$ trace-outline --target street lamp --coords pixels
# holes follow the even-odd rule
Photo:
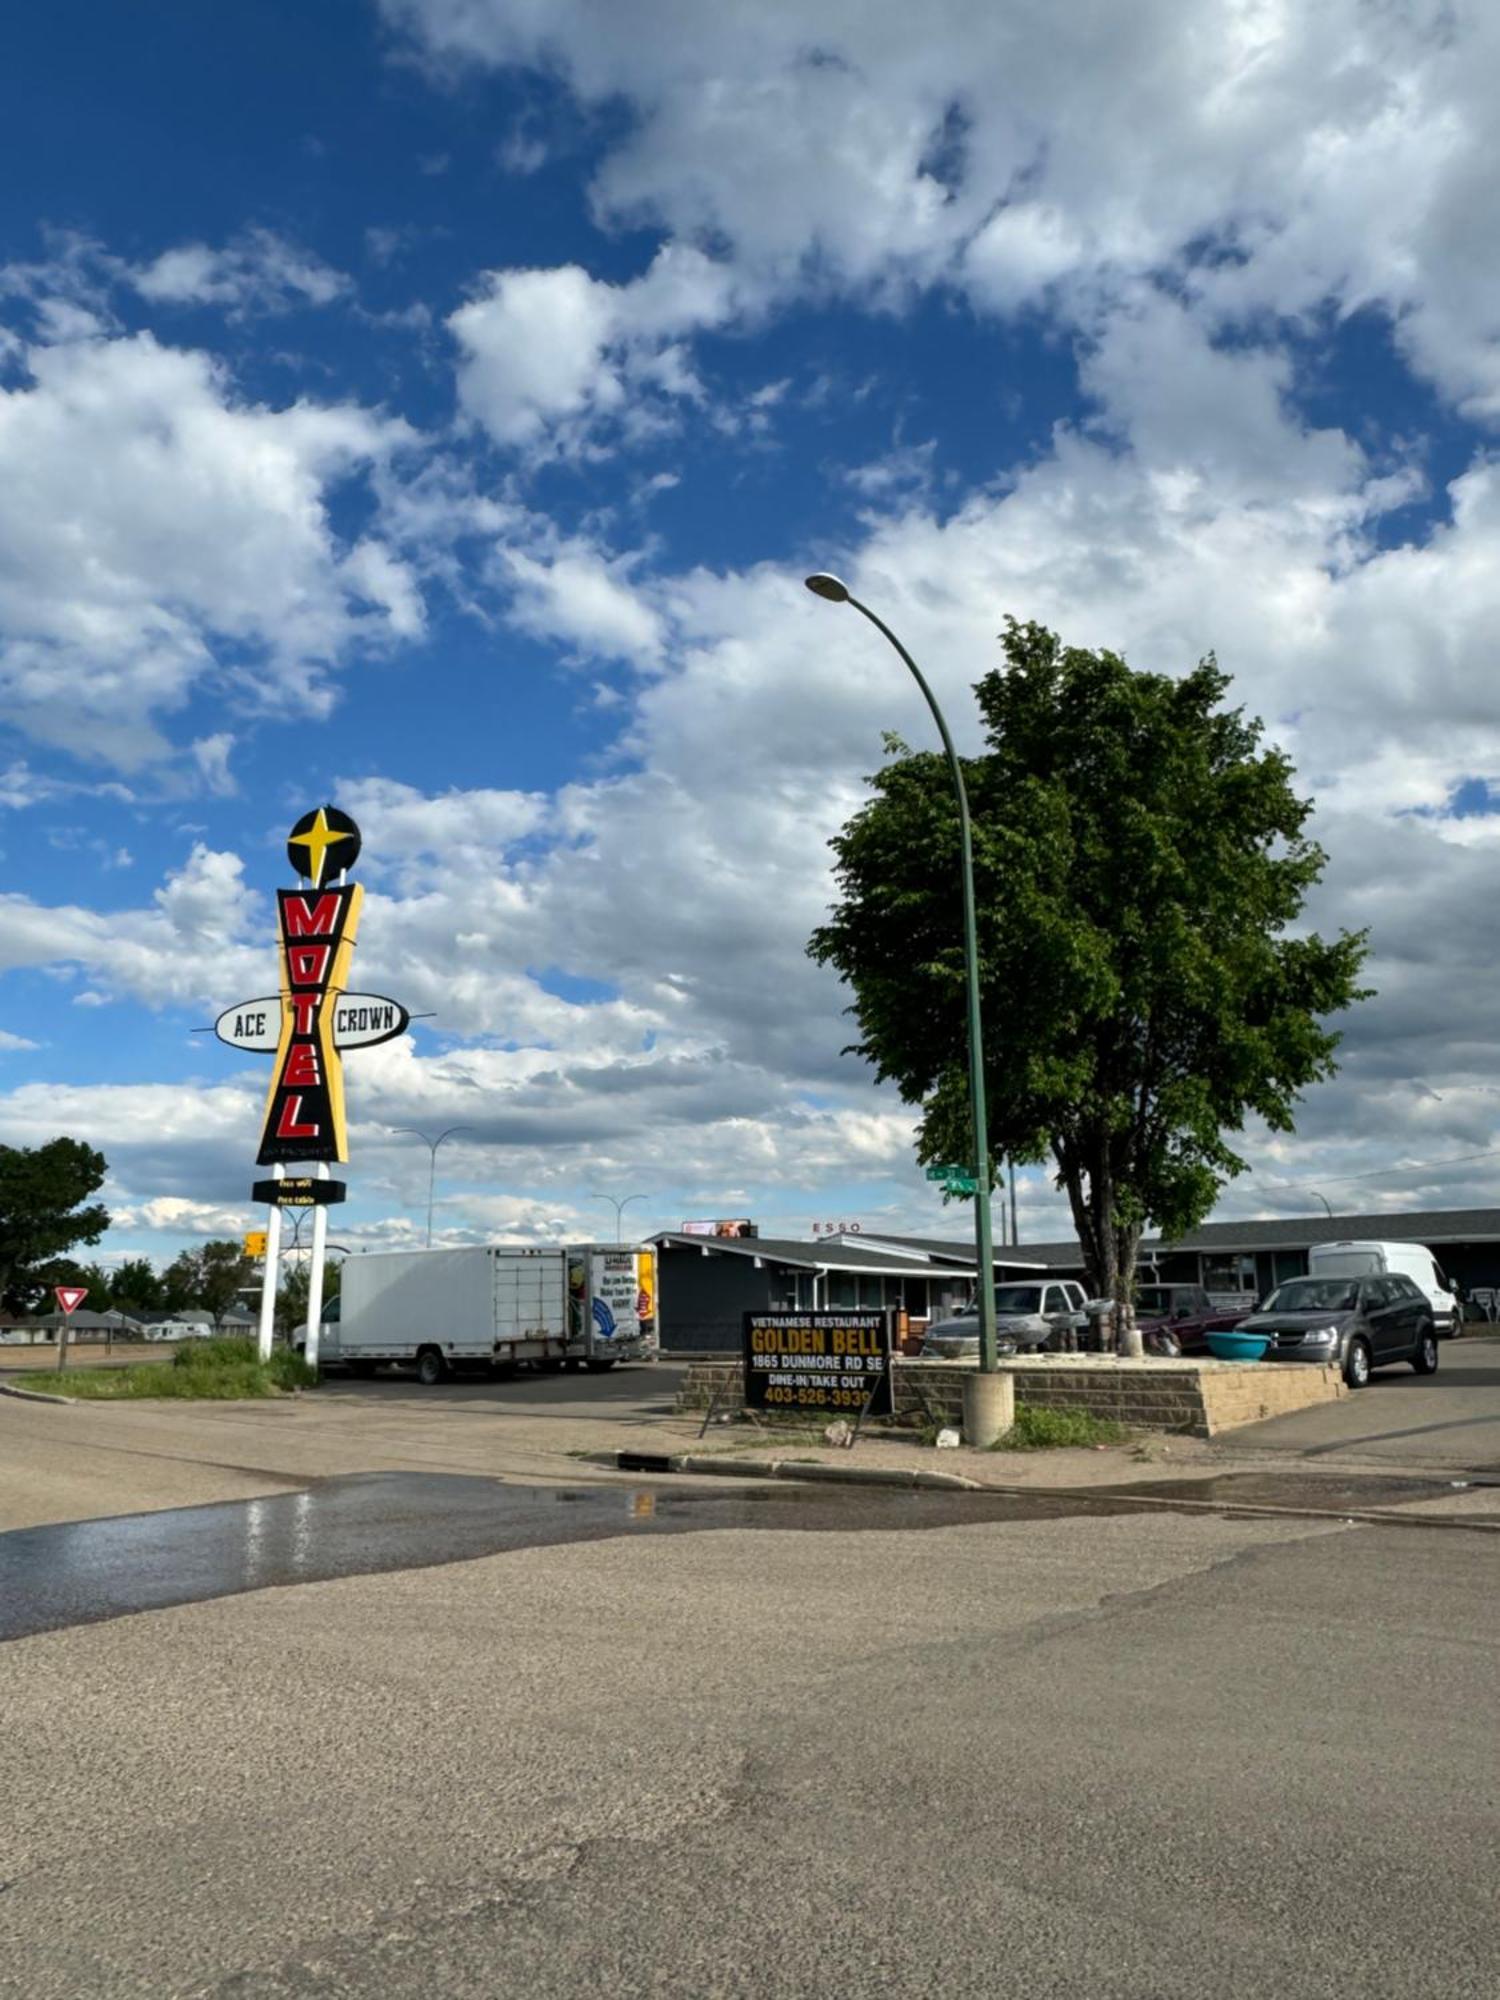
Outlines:
[[[431,1247],[433,1216],[436,1155],[441,1144],[456,1133],[474,1129],[463,1125],[445,1129],[436,1139],[429,1139],[426,1134],[414,1128],[392,1128],[395,1133],[416,1136],[430,1149],[429,1192],[427,1210],[426,1247]]]
[[[1329,1219],[1333,1220],[1333,1211],[1326,1197],[1316,1190],[1309,1190],[1322,1204]]]
[[[903,644],[881,618],[851,594],[846,585],[834,575],[819,573],[805,579],[807,589],[829,602],[851,605],[882,633],[913,676],[926,701],[938,728],[953,780],[959,811],[968,1010],[968,1031],[975,1208],[976,1261],[978,1266],[979,1374],[997,1377],[997,1358],[989,1160],[971,824],[965,781],[946,722],[928,683]],[[983,1391],[970,1430],[982,1428],[988,1419],[979,1413],[1000,1406]]]
[[[622,1219],[623,1208],[631,1202],[650,1199],[648,1194],[634,1194],[618,1199],[606,1193],[593,1192],[590,1198],[608,1202],[615,1208],[617,1229],[616,1244],[622,1243]]]

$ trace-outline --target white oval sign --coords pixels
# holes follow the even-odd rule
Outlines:
[[[409,1025],[410,1013],[399,1003],[378,995],[343,992],[334,996],[334,1044],[339,1049],[373,1046],[402,1034]],[[282,1009],[279,995],[247,1001],[225,1010],[215,1022],[214,1032],[221,1041],[242,1051],[274,1053],[279,1045]]]
[[[224,1011],[215,1022],[214,1031],[218,1039],[235,1048],[250,1051],[274,1053],[279,1043],[282,1006],[279,994],[238,1004]]]
[[[378,995],[345,992],[337,995],[334,1002],[334,1043],[340,1049],[372,1046],[393,1038],[404,1032],[410,1021],[409,1012],[401,1004]]]

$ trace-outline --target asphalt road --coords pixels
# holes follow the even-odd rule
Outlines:
[[[1497,1866],[1493,1729],[1500,1608],[1494,1539],[1467,1531],[1128,1514],[884,1529],[851,1491],[863,1528],[719,1529],[531,1547],[435,1567],[304,1584],[47,1632],[6,1645],[5,1811],[0,1820],[0,1994],[47,1996],[518,1996],[1066,1996],[1089,2000],[1493,1994]]]
[[[1218,1445],[1228,1455],[1250,1450],[1298,1457],[1442,1471],[1500,1476],[1500,1340],[1466,1338],[1441,1343],[1439,1373],[1424,1379],[1403,1365],[1376,1372],[1365,1388],[1336,1403],[1325,1404],[1224,1435]]]
[[[580,1409],[599,1414],[614,1408],[670,1410],[687,1364],[661,1360],[648,1365],[622,1365],[605,1372],[562,1370],[546,1372],[524,1368],[506,1376],[459,1374],[429,1388],[419,1383],[413,1373],[388,1367],[370,1379],[356,1379],[333,1370],[324,1377],[318,1394],[334,1401],[364,1405],[376,1410],[416,1410],[429,1413],[435,1408],[522,1410],[538,1414],[575,1415]]]

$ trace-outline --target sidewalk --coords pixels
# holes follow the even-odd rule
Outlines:
[[[323,1478],[385,1470],[476,1475],[529,1484],[640,1483],[643,1478],[827,1480],[1095,1496],[1102,1503],[1132,1487],[1140,1503],[1328,1512],[1352,1519],[1373,1510],[1500,1520],[1500,1489],[1468,1479],[1455,1484],[1432,1467],[1350,1459],[1310,1462],[1232,1442],[1152,1435],[1108,1447],[1017,1452],[936,1449],[911,1439],[866,1433],[853,1448],[830,1447],[807,1433],[781,1435],[743,1424],[713,1424],[701,1439],[702,1419],[662,1409],[663,1382],[642,1376],[640,1397],[612,1404],[572,1401],[564,1384],[544,1407],[506,1400],[504,1389],[466,1401],[437,1392],[312,1394],[253,1404],[53,1404],[0,1395],[0,1529],[210,1503],[304,1488]]]

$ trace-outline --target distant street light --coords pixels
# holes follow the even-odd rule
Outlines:
[[[1316,1190],[1310,1190],[1322,1204],[1329,1219],[1333,1220],[1333,1211],[1326,1197]]]
[[[807,588],[825,601],[851,605],[882,633],[911,673],[929,706],[941,738],[954,785],[959,812],[968,1011],[968,1029],[979,1329],[979,1373],[997,1375],[997,1356],[993,1249],[991,1228],[990,1179],[972,841],[966,785],[945,718],[929,686],[909,652],[883,620],[851,594],[841,579],[821,572],[805,579]]]
[[[475,1129],[462,1125],[445,1129],[435,1140],[415,1128],[392,1128],[395,1133],[417,1136],[430,1150],[429,1192],[427,1210],[426,1247],[431,1247],[432,1236],[436,1157],[438,1149],[443,1142],[457,1133]]]
[[[616,1244],[622,1243],[622,1209],[632,1201],[642,1201],[652,1198],[647,1194],[634,1194],[618,1199],[606,1193],[591,1193],[591,1198],[610,1203],[616,1210]]]

